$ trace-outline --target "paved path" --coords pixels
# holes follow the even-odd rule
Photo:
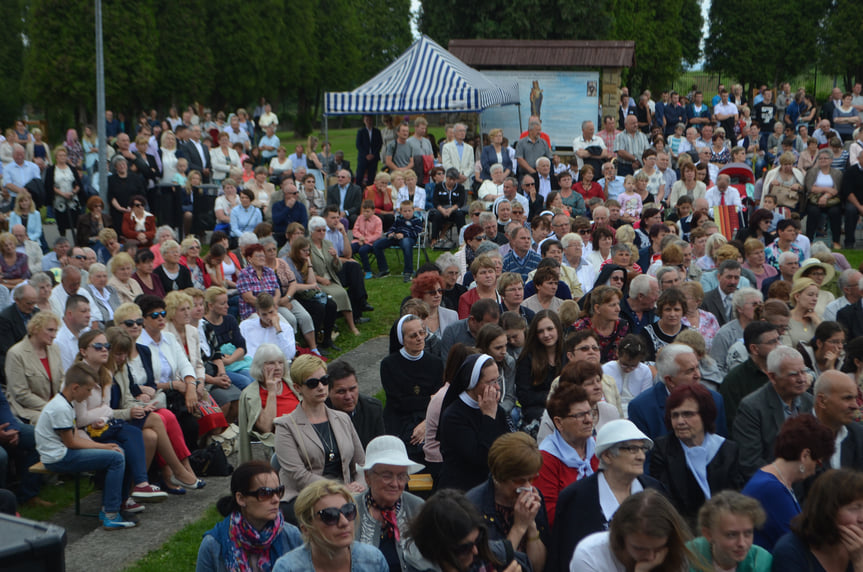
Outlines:
[[[110,532],[100,529],[97,518],[76,516],[72,507],[60,512],[52,519],[52,523],[63,526],[67,532],[66,567],[69,572],[90,572],[94,570],[101,572],[121,571],[138,561],[149,552],[157,549],[179,530],[200,519],[208,508],[229,491],[230,477],[207,477],[207,486],[199,491],[190,491],[184,496],[170,496],[165,502],[146,505],[138,526],[131,530]],[[348,361],[357,371],[361,392],[372,396],[381,389],[379,365],[382,356],[386,355],[388,347],[388,337],[382,336],[368,341],[340,357]],[[94,514],[99,513],[100,493],[94,493],[82,500],[82,512]],[[235,453],[229,461],[236,466],[238,460]],[[189,570],[194,569],[194,563],[189,563]],[[256,457],[260,457],[260,451],[255,451]]]

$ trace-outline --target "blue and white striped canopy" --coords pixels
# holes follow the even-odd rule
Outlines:
[[[490,106],[519,104],[518,82],[511,82],[501,85],[468,66],[423,34],[406,52],[379,74],[352,92],[326,92],[324,115],[407,113],[427,113],[461,111],[479,112]]]

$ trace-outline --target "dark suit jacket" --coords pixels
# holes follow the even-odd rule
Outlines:
[[[704,298],[701,305],[701,309],[712,313],[716,318],[720,326],[724,325],[728,320],[724,305],[723,304],[719,289],[715,288],[705,294]]]
[[[841,309],[837,314],[836,321],[840,323],[846,330],[847,334],[849,340],[857,337],[863,335],[863,302],[858,301]]]
[[[178,147],[178,156],[185,158],[189,162],[188,171],[197,170],[203,174],[203,169],[210,169],[212,168],[209,150],[206,145],[201,144],[204,155],[203,162],[199,153],[193,142],[190,140]],[[208,181],[208,177],[204,177],[204,182]]]
[[[484,146],[481,152],[481,161],[482,169],[481,176],[484,181],[491,178],[489,169],[493,164],[497,163],[497,154],[492,145]],[[501,153],[502,159],[501,163],[505,171],[508,170],[512,171],[513,165],[507,149],[503,148]]]
[[[671,433],[656,440],[652,449],[649,470],[651,475],[662,483],[672,502],[694,531],[698,511],[706,500],[702,490],[688,466],[683,448],[679,439]],[[738,460],[739,448],[735,441],[725,440],[716,455],[707,466],[707,479],[711,494],[727,489],[740,490],[744,483]]]
[[[740,463],[745,479],[749,479],[755,472],[774,458],[774,442],[785,419],[783,404],[772,384],[768,383],[744,398],[738,408],[733,427],[733,438],[740,446]],[[799,413],[812,413],[814,398],[810,393],[803,393],[799,398]]]
[[[608,530],[609,522],[605,519],[599,500],[598,472],[589,477],[581,479],[563,489],[558,497],[555,520],[552,531],[545,572],[569,572],[571,559],[578,542],[592,533]],[[665,492],[661,483],[650,476],[644,475],[637,478],[644,489],[650,488]]]
[[[349,183],[344,203],[344,210],[348,212],[350,216],[355,217],[359,215],[363,195],[362,190],[359,186],[353,183]],[[337,184],[330,187],[327,191],[327,205],[340,205],[340,194],[339,187]]]
[[[386,433],[383,420],[383,407],[380,401],[376,398],[360,394],[354,412],[350,417],[356,431],[364,448],[366,448],[369,442],[376,437]],[[332,404],[328,397],[325,404],[332,409]]]
[[[761,290],[765,300],[768,299],[768,292],[771,285],[777,281],[782,280],[781,274],[776,274],[778,275],[765,279],[762,283]]]
[[[0,312],[0,376],[5,386],[5,359],[9,349],[24,338],[27,334],[26,325],[14,302],[9,306]],[[33,309],[34,314],[39,311],[37,307]]]
[[[643,392],[630,402],[628,409],[629,418],[636,426],[650,438],[654,440],[668,433],[664,422],[665,412],[665,404],[669,393],[665,384],[661,382],[655,384],[652,389]],[[717,406],[716,433],[725,437],[729,436],[723,398],[717,392],[709,390]]]
[[[376,128],[372,128],[372,134],[370,139],[368,129],[364,126],[358,130],[356,140],[356,146],[360,160],[360,162],[364,162],[366,154],[374,154],[374,161],[379,161],[381,149],[383,145],[383,141],[381,131]]]

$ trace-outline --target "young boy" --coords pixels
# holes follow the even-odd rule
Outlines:
[[[767,194],[762,197],[761,204],[761,208],[765,209],[771,212],[773,215],[768,231],[772,233],[775,233],[778,222],[786,218],[785,213],[788,209],[783,207],[782,208],[778,207],[778,202],[776,196],[772,194]]]
[[[413,260],[413,254],[412,250],[423,227],[423,218],[415,215],[413,203],[408,200],[400,202],[399,212],[392,226],[384,237],[375,242],[373,248],[378,264],[379,272],[377,277],[383,277],[389,275],[389,271],[384,249],[394,245],[401,246],[404,257],[403,282],[409,282],[412,276]]]
[[[72,365],[66,374],[65,383],[62,390],[46,405],[39,417],[35,430],[36,447],[42,462],[52,472],[75,472],[107,470],[103,493],[103,505],[99,517],[104,529],[111,530],[134,527],[135,523],[125,520],[119,513],[122,503],[125,460],[121,447],[114,443],[100,443],[78,436],[73,402],[81,402],[86,400],[97,383],[96,373],[87,365],[79,362]]]
[[[367,199],[362,201],[361,206],[361,215],[356,221],[352,231],[353,241],[351,244],[352,251],[359,254],[366,280],[371,279],[373,276],[368,256],[373,250],[374,243],[382,237],[382,220],[374,212],[374,200]]]
[[[176,173],[172,179],[172,184],[185,188],[187,181],[186,173],[188,169],[188,163],[187,159],[183,158],[178,158],[176,165]]]
[[[616,229],[625,224],[620,218],[621,210],[621,204],[615,199],[609,199],[605,201],[604,206],[609,210],[609,226]]]

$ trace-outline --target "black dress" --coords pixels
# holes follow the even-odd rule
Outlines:
[[[492,444],[498,437],[511,431],[505,411],[498,405],[494,419],[471,407],[460,399],[456,399],[442,412],[439,425],[438,435],[443,463],[437,488],[453,488],[465,491],[469,490],[484,482],[488,476],[488,452]]]
[[[444,365],[442,360],[425,351],[419,360],[413,361],[406,359],[399,351],[389,355],[381,361],[380,370],[382,386],[386,394],[386,403],[383,415],[387,433],[401,438],[407,448],[408,454],[412,459],[418,459],[423,462],[424,456],[421,445],[410,445],[411,435],[415,427],[425,419],[426,411],[431,397],[443,384],[442,378]]]

